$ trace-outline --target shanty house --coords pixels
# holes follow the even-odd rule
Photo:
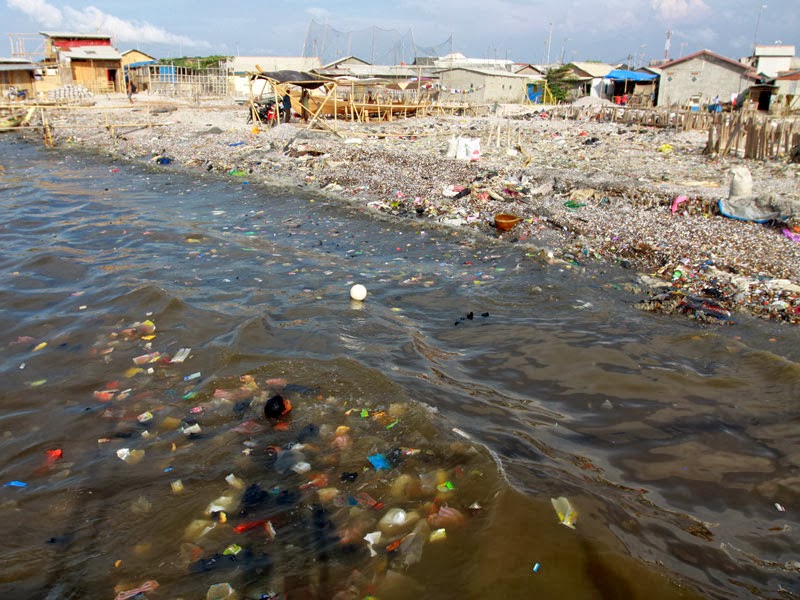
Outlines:
[[[404,64],[394,65],[375,65],[353,56],[349,56],[330,63],[320,68],[312,69],[316,74],[337,80],[343,83],[354,83],[359,86],[368,86],[371,82],[376,84],[385,83],[400,83],[413,78],[429,77],[431,73],[431,67],[418,64],[412,66]]]
[[[19,58],[0,58],[0,101],[13,100],[35,96],[36,92],[36,74],[39,70],[37,66],[25,59]]]
[[[791,45],[756,45],[754,51],[752,61],[754,67],[757,72],[771,78],[776,76],[780,73],[792,70],[795,57],[795,46]]]
[[[156,62],[156,58],[150,55],[135,49],[131,49],[121,53],[121,63],[124,68],[132,64],[143,63],[150,63]]]
[[[528,76],[530,80],[534,81],[544,79],[546,76],[546,68],[532,64],[522,63],[515,63],[513,69],[514,73]]]
[[[780,106],[781,112],[786,113],[796,111],[800,111],[800,69],[782,74],[775,79],[775,84],[777,87],[777,97],[774,106]]]
[[[89,34],[58,32],[40,32],[45,38],[45,57],[43,64],[50,66],[58,65],[62,85],[74,84],[83,86],[93,93],[120,92],[124,90],[122,67],[122,55],[112,46],[110,36],[97,34]]]
[[[510,103],[523,103],[526,96],[529,77],[525,75],[516,74],[503,70],[494,70],[457,67],[440,71],[439,75],[441,92],[439,97],[445,101],[460,101],[472,104]]]
[[[660,106],[692,104],[708,104],[717,96],[722,103],[736,98],[742,92],[757,81],[756,72],[747,65],[707,50],[702,50],[660,65],[662,73],[660,78],[657,104]]]
[[[340,69],[349,67],[355,65],[370,65],[371,63],[365,60],[359,58],[355,56],[350,55],[350,56],[343,57],[336,60],[323,66],[324,69]]]
[[[122,63],[125,89],[127,90],[128,81],[133,82],[135,92],[145,92],[150,90],[151,74],[150,67],[158,62],[155,58],[145,53],[138,50],[129,50],[122,53]]]
[[[651,107],[655,99],[655,94],[657,75],[650,73],[620,69],[615,69],[606,74],[605,95],[612,98],[615,104],[623,104],[638,107]]]
[[[564,79],[571,82],[573,86],[568,95],[573,99],[586,96],[603,98],[607,98],[606,87],[603,79],[615,68],[608,64],[600,62],[572,62],[567,65],[571,74]]]

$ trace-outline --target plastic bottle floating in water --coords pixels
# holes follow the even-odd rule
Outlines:
[[[561,524],[575,530],[575,524],[577,520],[577,513],[573,508],[567,498],[562,496],[558,498],[551,498],[551,502]]]

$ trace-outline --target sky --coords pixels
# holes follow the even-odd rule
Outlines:
[[[341,0],[334,2],[287,0],[221,2],[217,0],[111,0],[86,3],[79,0],[0,0],[0,56],[12,56],[12,34],[35,34],[46,31],[110,34],[118,50],[139,49],[157,58],[218,55],[241,56],[298,56],[315,53],[326,59],[351,54],[378,64],[412,62],[415,46],[419,55],[446,54],[452,50],[473,58],[494,58],[534,64],[592,60],[641,66],[664,57],[668,30],[671,34],[669,58],[677,58],[705,48],[735,59],[751,54],[754,42],[761,44],[783,43],[800,47],[800,0],[391,0]],[[25,39],[25,51],[34,52],[42,48],[41,35]]]

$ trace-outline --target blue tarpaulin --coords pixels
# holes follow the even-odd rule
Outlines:
[[[142,61],[130,63],[128,65],[124,65],[126,69],[131,68],[136,68],[157,63],[157,61],[155,60],[151,60],[149,61]]]
[[[527,95],[529,100],[533,103],[542,103],[543,101],[544,86],[539,85],[530,83],[527,86]]]
[[[657,75],[633,71],[618,69],[614,69],[604,78],[609,79],[623,81],[631,81],[642,82],[651,81],[657,77]]]

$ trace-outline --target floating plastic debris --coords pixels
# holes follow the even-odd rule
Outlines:
[[[572,529],[575,529],[575,523],[577,520],[577,513],[573,508],[567,498],[562,496],[551,500],[552,505],[559,519],[560,523]]]
[[[170,361],[172,363],[183,363],[189,356],[191,352],[191,348],[181,348]]]

